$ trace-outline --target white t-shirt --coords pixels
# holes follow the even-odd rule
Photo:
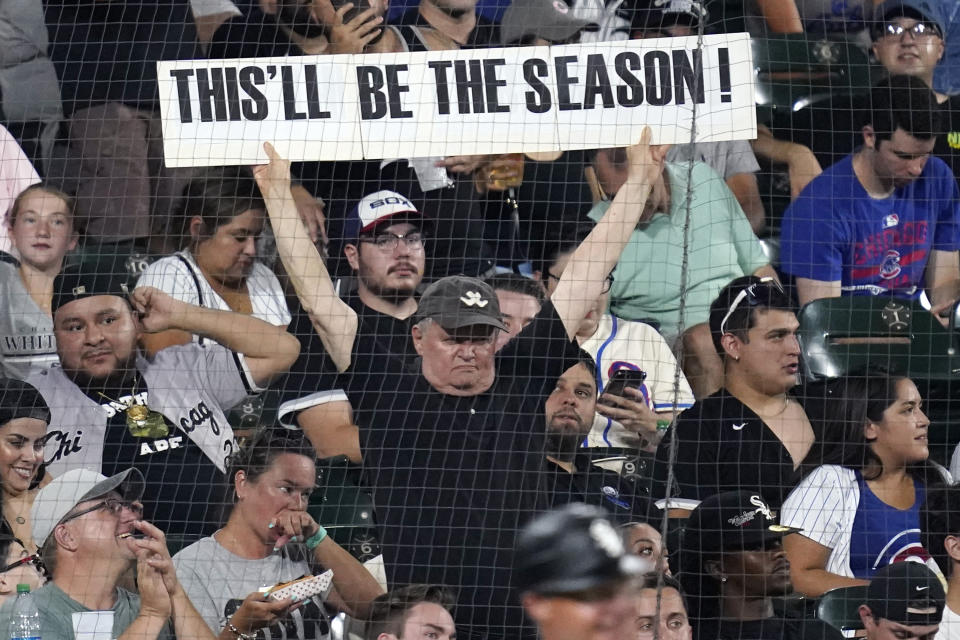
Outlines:
[[[945,606],[938,633],[933,640],[960,640],[960,615],[952,610],[949,606]]]
[[[189,251],[180,251],[156,261],[149,265],[138,280],[137,287],[151,286],[165,292],[177,299],[187,303],[208,308],[227,311],[231,310],[226,301],[213,290]],[[282,288],[275,274],[257,260],[246,282],[254,317],[274,325],[286,327],[292,321]],[[194,336],[194,341],[202,341],[198,336]]]
[[[674,399],[674,377],[678,364],[665,339],[651,326],[644,323],[624,320],[605,313],[600,319],[597,331],[580,346],[593,357],[597,365],[598,391],[602,392],[612,375],[620,368],[646,371],[647,377],[641,388],[649,407],[656,412],[681,411],[692,406],[694,402],[693,393],[683,373],[679,373],[679,389]],[[587,438],[587,447],[627,447],[636,448],[639,444],[638,436],[624,427],[618,422],[596,414],[593,426]]]

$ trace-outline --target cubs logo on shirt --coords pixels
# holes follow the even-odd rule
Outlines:
[[[885,279],[892,279],[899,275],[901,271],[900,259],[901,255],[898,251],[891,249],[886,251],[885,255],[880,267],[879,275]]]

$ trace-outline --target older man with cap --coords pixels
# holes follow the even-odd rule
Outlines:
[[[54,281],[53,316],[61,367],[38,372],[28,380],[41,392],[52,412],[45,454],[47,469],[53,477],[78,467],[112,475],[132,465],[143,472],[148,490],[144,498],[148,516],[169,534],[209,535],[220,525],[219,509],[226,500],[225,461],[236,445],[224,412],[264,386],[296,359],[300,343],[283,329],[247,315],[188,305],[150,287],[139,288],[128,297],[125,283],[109,271],[92,272],[87,268],[63,271]],[[149,361],[140,354],[137,341],[142,334],[173,328],[200,335],[220,344],[191,343],[165,349]]]
[[[653,564],[627,552],[620,536],[603,509],[580,503],[575,503],[542,515],[528,524],[518,537],[515,554],[514,586],[521,598],[525,613],[537,624],[542,640],[620,640],[635,636],[635,613],[637,589],[632,580],[652,568]]]
[[[212,640],[213,636],[178,582],[162,531],[142,518],[142,506],[139,500],[144,492],[144,477],[132,467],[108,478],[87,469],[74,469],[55,479],[38,492],[31,512],[33,536],[52,580],[34,594],[44,640],[74,640],[79,637],[133,640],[161,640],[175,637],[188,640]],[[122,577],[135,563],[139,596],[119,586]],[[8,601],[0,610],[0,628],[6,629],[13,613],[13,601]]]
[[[876,573],[867,588],[866,602],[859,607],[859,616],[866,630],[866,639],[871,640],[888,640],[901,639],[932,640],[938,631],[945,604],[945,595],[943,587],[937,575],[924,565],[916,562],[902,562],[887,565]]]
[[[345,387],[356,413],[365,468],[374,493],[389,582],[394,583],[437,583],[460,587],[457,626],[461,636],[496,638],[513,635],[522,618],[509,593],[511,538],[530,515],[544,509],[547,497],[539,490],[544,470],[543,430],[539,422],[543,404],[561,374],[579,360],[580,350],[573,338],[638,221],[641,207],[626,205],[645,202],[664,150],[650,148],[648,129],[641,143],[631,148],[632,174],[608,213],[572,257],[553,296],[530,325],[495,355],[496,333],[505,329],[495,293],[483,281],[457,275],[434,282],[422,295],[410,334],[416,358],[400,359],[381,349],[367,355],[381,364],[378,375],[349,375],[355,366],[350,353],[357,331],[357,317],[354,311],[338,300],[322,260],[304,233],[288,197],[289,165],[267,144],[271,165],[255,169],[275,229],[280,253],[305,308],[313,312],[314,327],[332,357],[347,373]]]
[[[687,520],[679,547],[680,579],[688,597],[696,637],[702,640],[767,640],[825,638],[834,637],[835,633],[821,620],[805,619],[801,611],[777,610],[774,604],[793,592],[790,574],[790,566],[782,546],[782,537],[800,530],[778,524],[777,514],[758,492],[733,491],[715,495],[701,502]]]

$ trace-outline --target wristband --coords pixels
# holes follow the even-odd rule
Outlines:
[[[240,640],[256,640],[256,633],[249,634],[245,634],[241,632],[235,627],[231,621],[228,621],[226,627]]]
[[[310,550],[314,550],[327,536],[327,531],[323,527],[318,525],[318,529],[317,532],[307,539],[305,541],[305,546]]]

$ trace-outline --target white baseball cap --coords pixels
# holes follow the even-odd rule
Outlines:
[[[73,469],[55,478],[38,492],[34,500],[31,510],[32,534],[36,545],[42,548],[50,534],[63,519],[77,504],[103,496],[115,490],[119,492],[124,500],[135,501],[142,497],[145,484],[141,472],[135,468],[130,468],[108,478],[97,472],[87,469]]]
[[[347,240],[355,240],[359,235],[370,231],[380,224],[395,216],[403,214],[421,215],[412,202],[404,196],[396,192],[388,190],[382,190],[365,196],[350,212],[347,221],[344,235]]]

